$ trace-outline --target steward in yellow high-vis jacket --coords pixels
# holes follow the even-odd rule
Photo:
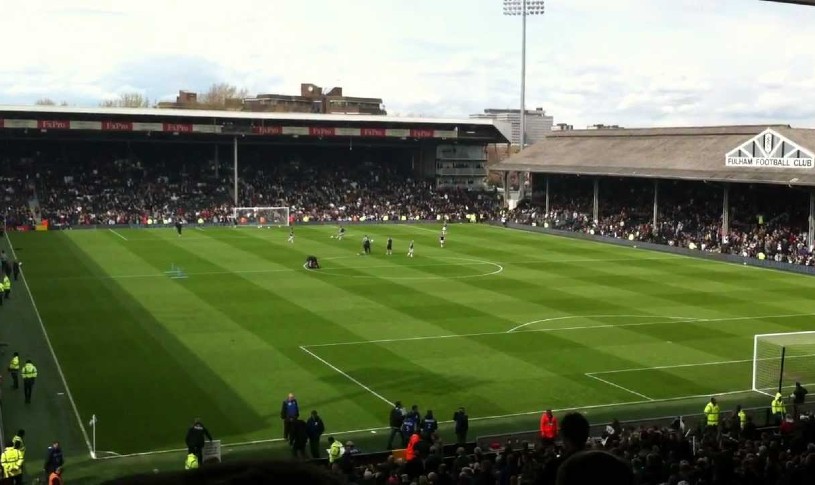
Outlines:
[[[709,427],[718,427],[719,423],[719,415],[720,411],[719,406],[715,397],[712,397],[709,403],[705,406],[704,412],[706,420],[706,425]]]

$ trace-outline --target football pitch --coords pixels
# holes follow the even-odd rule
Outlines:
[[[448,420],[460,405],[468,408],[473,436],[483,424],[532,428],[540,410],[617,407],[622,418],[629,409],[656,409],[659,403],[685,399],[700,411],[710,394],[750,395],[753,334],[815,330],[815,278],[483,225],[451,225],[445,249],[439,247],[440,224],[349,226],[344,241],[337,240],[335,226],[297,226],[295,243],[287,243],[288,228],[185,228],[182,238],[172,229],[106,229],[17,233],[9,235],[80,416],[69,415],[63,426],[87,426],[92,413],[99,417],[98,449],[123,454],[182,448],[185,429],[198,416],[224,445],[281,438],[280,404],[288,392],[296,393],[303,414],[318,409],[331,435],[353,436],[378,432],[384,447],[389,405],[394,400],[434,411],[440,420]],[[318,256],[323,269],[310,271],[302,266],[307,255]],[[362,236],[373,237],[373,254],[360,256]],[[387,236],[394,238],[394,255],[384,255]],[[411,239],[416,243],[416,258],[405,256]],[[19,283],[15,295],[26,291]]]

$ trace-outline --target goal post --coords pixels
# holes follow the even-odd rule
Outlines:
[[[778,392],[787,395],[795,386],[796,381],[805,384],[815,384],[815,331],[798,332],[766,334],[754,335],[752,382],[753,391],[773,396]]]
[[[233,215],[236,227],[259,227],[286,226],[290,226],[290,212],[288,207],[235,207],[233,210]]]

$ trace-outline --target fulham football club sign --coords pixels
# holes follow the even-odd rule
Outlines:
[[[726,167],[790,168],[796,169],[815,169],[815,157],[812,152],[793,142],[771,129],[768,129],[726,154]]]

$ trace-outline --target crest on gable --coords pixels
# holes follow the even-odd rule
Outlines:
[[[799,145],[773,130],[769,128],[730,151],[726,155],[725,165],[729,167],[757,167],[810,169],[815,168],[815,155],[809,150]]]

